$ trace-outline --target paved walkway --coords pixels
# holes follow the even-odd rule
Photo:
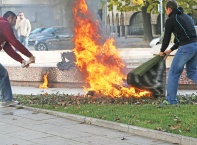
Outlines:
[[[28,95],[32,94],[33,95],[48,93],[49,94],[57,93],[57,92],[61,94],[76,94],[74,95],[81,94],[85,94],[85,92],[83,88],[49,88],[45,89],[33,87],[17,86],[12,86],[12,90],[13,94],[17,94]],[[177,93],[182,95],[189,94],[193,94],[193,93],[197,94],[197,90],[178,90],[178,92]]]
[[[37,113],[33,111],[29,111],[24,109],[17,109],[14,107],[9,107],[7,108],[0,108],[0,144],[3,145],[159,145],[168,145],[173,144],[167,142],[138,136],[133,134],[123,132],[98,126],[87,124],[80,122],[58,117],[57,116],[41,113]]]

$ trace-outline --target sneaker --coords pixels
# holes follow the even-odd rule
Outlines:
[[[169,105],[169,102],[165,100],[164,99],[163,103],[159,104],[158,107],[158,108],[162,108],[161,107]]]
[[[21,103],[17,102],[19,101],[10,101],[6,102],[0,102],[0,107],[8,107],[15,106]]]

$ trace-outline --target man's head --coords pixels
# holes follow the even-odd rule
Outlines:
[[[19,15],[19,19],[23,20],[24,18],[24,13],[23,12],[19,12],[18,17]]]
[[[11,26],[13,26],[17,23],[16,22],[17,17],[15,13],[11,11],[8,11],[2,16],[7,19]]]
[[[177,3],[173,0],[169,0],[166,4],[165,11],[166,9],[166,14],[169,15],[173,9],[177,9],[178,7]]]

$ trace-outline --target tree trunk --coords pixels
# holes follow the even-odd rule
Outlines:
[[[151,21],[151,16],[148,12],[147,14],[147,5],[146,7],[142,7],[142,15],[143,21],[144,35],[144,41],[146,41],[150,42],[153,38],[152,32]]]

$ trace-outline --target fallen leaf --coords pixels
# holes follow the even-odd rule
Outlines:
[[[120,121],[120,118],[116,118],[115,121]]]
[[[124,136],[121,140],[127,140]]]
[[[182,128],[181,127],[181,125],[176,125],[178,126],[171,126],[170,129],[174,130]]]
[[[159,140],[157,139],[156,139],[151,142],[157,142]]]

